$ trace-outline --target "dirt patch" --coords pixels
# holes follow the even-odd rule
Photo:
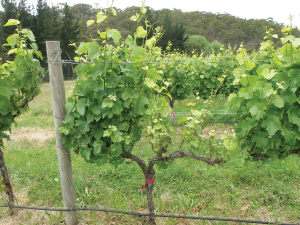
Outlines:
[[[209,127],[204,128],[202,134],[207,138],[209,137],[209,133],[211,130],[215,130],[215,135],[214,139],[220,139],[221,137],[224,133],[226,130],[228,133],[232,133],[233,127],[232,125],[228,125],[230,126],[225,126],[221,128],[216,128],[215,126]]]
[[[209,137],[209,133],[211,130],[215,130],[215,135],[214,139],[220,139],[221,137],[224,133],[226,131],[231,134],[233,133],[233,126],[231,125],[227,126],[225,126],[221,128],[216,126],[212,126],[204,128],[202,134],[205,137],[203,138],[207,138]],[[176,128],[176,132],[178,133],[182,133],[182,130],[180,128]]]
[[[39,128],[35,128],[29,127],[31,128],[25,127],[21,127],[20,129],[14,130],[12,132],[10,136],[11,141],[18,142],[18,141],[27,140],[31,142],[35,142],[39,145],[43,146],[46,142],[47,141],[54,138],[55,137],[55,133],[54,128],[49,128],[45,129]]]

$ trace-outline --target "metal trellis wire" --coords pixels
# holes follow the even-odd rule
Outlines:
[[[115,209],[105,209],[107,208],[100,209],[99,207],[91,208],[85,208],[87,207],[72,209],[62,209],[48,208],[30,207],[18,206],[4,205],[0,205],[0,207],[11,208],[27,209],[31,210],[52,211],[66,212],[69,211],[95,211],[106,212],[122,214],[133,215],[141,217],[142,216],[152,217],[171,218],[181,218],[185,219],[202,220],[215,221],[236,222],[252,223],[257,224],[272,224],[283,225],[300,224],[293,221],[284,221],[283,223],[268,221],[259,220],[237,219],[228,218],[216,217],[206,217],[192,216],[180,214],[177,215],[162,213],[153,214],[136,211],[123,211]]]

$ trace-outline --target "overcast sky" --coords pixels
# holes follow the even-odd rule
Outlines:
[[[184,12],[189,11],[203,11],[215,13],[227,13],[241,18],[252,19],[250,18],[259,19],[265,19],[272,17],[277,22],[289,25],[289,21],[288,19],[289,15],[293,15],[293,26],[300,26],[300,0],[246,0],[196,0],[183,0],[179,1],[173,0],[146,0],[144,4],[156,10],[165,8],[174,9],[180,9]],[[48,3],[56,5],[57,4],[66,2],[70,5],[81,3],[89,4],[93,6],[98,3],[99,7],[106,7],[111,4],[111,0],[91,0],[87,1],[81,0],[47,0]],[[113,7],[124,9],[127,7],[134,6],[141,6],[141,0],[114,0]],[[34,2],[35,6],[37,1],[33,0],[27,0]]]

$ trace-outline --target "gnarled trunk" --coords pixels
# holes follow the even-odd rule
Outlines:
[[[154,211],[155,207],[154,206],[153,195],[152,193],[154,188],[155,182],[155,177],[156,177],[154,169],[152,168],[146,175],[145,173],[146,183],[146,190],[147,194],[148,206],[149,214],[153,215],[155,214]],[[149,216],[147,219],[147,223],[152,225],[156,224],[155,221],[155,217]]]
[[[155,178],[156,176],[155,171],[153,168],[155,161],[149,163],[148,168],[144,160],[136,156],[129,152],[123,152],[121,155],[121,157],[125,158],[130,159],[138,163],[138,164],[142,170],[145,177],[146,182],[145,187],[147,195],[148,205],[149,214],[153,215],[155,214],[154,211],[155,207],[154,206],[153,195],[152,193],[154,188],[155,182]],[[147,224],[155,225],[155,217],[149,216],[147,219]]]
[[[147,194],[148,206],[149,214],[151,215],[155,215],[154,211],[155,207],[154,208],[153,194],[152,194],[155,183],[156,174],[155,173],[154,166],[155,162],[160,161],[170,162],[177,158],[190,157],[206,163],[213,166],[216,164],[224,162],[224,160],[222,159],[213,159],[205,157],[198,156],[192,152],[177,151],[173,153],[168,156],[164,157],[161,155],[166,151],[162,149],[161,151],[157,152],[157,156],[149,159],[149,162],[148,167],[146,164],[144,160],[129,152],[122,152],[121,157],[125,158],[130,159],[138,163],[138,164],[142,170],[145,177],[146,182],[145,186]],[[147,219],[147,224],[155,225],[155,217],[150,215]]]
[[[15,198],[13,194],[12,186],[9,178],[7,169],[5,165],[4,156],[4,154],[0,146],[0,164],[1,176],[2,176],[5,187],[5,191],[8,196],[9,200],[9,205],[14,205],[14,198]],[[10,208],[10,213],[12,216],[13,212],[13,208]]]

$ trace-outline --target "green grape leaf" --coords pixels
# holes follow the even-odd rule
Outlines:
[[[134,15],[130,17],[130,20],[135,21],[137,21],[137,16]]]
[[[132,98],[136,98],[138,97],[138,93],[137,91],[131,88],[126,88],[122,95],[122,99],[125,100]],[[134,92],[135,91],[135,94],[133,94]]]
[[[263,111],[265,108],[265,106],[261,104],[256,104],[258,105],[254,105],[249,111],[251,113],[252,117],[253,118],[258,121],[262,118],[263,118],[264,114],[264,111]]]
[[[14,47],[19,41],[19,35],[17,34],[12,34],[14,35],[10,35],[7,39],[7,43],[12,47]]]
[[[282,98],[278,95],[273,95],[271,99],[271,101],[276,107],[280,108],[284,107],[284,102]]]
[[[16,26],[21,23],[20,22],[20,21],[13,19],[9,19],[8,22],[3,26]]]
[[[117,12],[114,8],[110,8],[114,16],[117,16]]]
[[[100,23],[104,21],[107,17],[106,15],[105,15],[101,12],[100,12],[96,15],[97,21],[97,23]]]
[[[7,82],[5,82],[4,86],[2,83],[0,86],[0,95],[7,97],[9,97],[14,94],[13,87]]]
[[[104,99],[102,104],[102,108],[107,108],[105,107],[112,108],[114,103],[108,98]]]
[[[38,47],[36,43],[31,43],[31,45],[30,45],[32,48],[33,49],[36,51],[38,51]]]
[[[123,153],[122,148],[122,147],[119,143],[115,143],[111,145],[111,150],[114,156],[118,156]]]
[[[260,48],[260,50],[264,50],[270,46],[270,43],[266,42],[262,42]]]
[[[2,115],[6,115],[8,111],[8,109],[11,105],[11,103],[7,97],[3,96],[0,95],[0,112]]]
[[[288,118],[291,123],[296,124],[299,128],[300,126],[300,117],[298,116],[299,114],[299,108],[298,110],[295,106],[295,108],[290,108],[288,111]]]
[[[101,139],[103,136],[103,128],[99,125],[95,125],[97,126],[93,126],[92,129],[91,134],[97,139]]]
[[[85,23],[87,23],[87,27],[88,27],[95,23],[95,20],[89,20]]]
[[[65,106],[66,112],[69,113],[73,110],[75,103],[75,99],[73,98],[68,98]]]
[[[97,155],[101,153],[102,145],[103,145],[103,141],[102,140],[98,140],[94,142],[93,147],[94,147],[93,151],[94,155]]]
[[[287,91],[283,91],[280,95],[280,96],[283,100],[285,104],[288,103],[288,104],[292,104],[297,101],[297,98],[295,94],[292,90],[285,90]]]
[[[98,162],[96,162],[98,166],[104,165],[108,163],[108,161],[109,161],[107,156],[105,155],[101,155],[101,157],[96,161]]]
[[[266,151],[266,155],[271,158],[275,159],[279,157],[280,152],[278,151],[274,151],[274,149],[269,149]]]
[[[137,29],[136,34],[138,38],[145,38],[147,35],[147,31],[141,26],[140,25]]]
[[[90,131],[90,126],[88,122],[84,120],[80,120],[82,119],[78,120],[76,123],[76,126],[78,126],[80,131],[81,131],[82,134],[84,134],[89,131]]]
[[[86,108],[85,108],[88,103],[87,100],[88,99],[82,98],[77,102],[76,107],[76,109],[79,114],[83,116],[85,114],[86,110]]]
[[[69,113],[69,114],[66,115],[65,118],[64,122],[67,123],[73,123],[74,121],[74,116]]]
[[[97,105],[95,105],[95,107],[94,105],[92,109],[91,109],[94,114],[96,115],[100,115],[101,113],[101,107]]]
[[[87,122],[90,123],[95,119],[95,118],[94,114],[89,111],[87,115]]]
[[[90,68],[88,72],[92,77],[94,81],[104,72],[105,68],[105,64],[101,62],[96,62],[95,65],[94,65]],[[97,84],[97,86],[100,88],[104,87],[103,86],[102,84],[98,79]]]
[[[265,71],[263,70],[267,68],[268,69],[272,68],[271,67],[271,65],[269,64],[265,64],[261,65],[260,68],[259,66],[257,70],[256,70],[258,75],[262,75],[262,72]]]
[[[149,78],[145,78],[144,84],[151,88],[153,88],[157,86],[157,85],[153,80]]]
[[[35,42],[35,40],[36,42],[35,37],[32,31],[28,29],[22,29],[22,33],[26,34],[26,35],[31,42]]]
[[[107,36],[112,38],[116,46],[118,44],[121,37],[122,37],[119,31],[115,29],[109,29],[107,32]]]
[[[241,88],[239,92],[239,97],[247,99],[251,99],[253,96],[253,91],[249,90],[249,88],[245,89],[247,88]]]
[[[133,38],[130,34],[126,39],[125,41],[125,45],[126,43],[130,48],[134,48],[135,47],[135,43]]]
[[[145,52],[145,49],[139,46],[135,47],[131,54],[131,57],[135,57]]]
[[[156,82],[158,80],[162,80],[162,78],[160,74],[153,68],[152,68],[148,70],[147,69],[147,73],[148,77]]]
[[[144,96],[140,96],[139,98],[134,100],[134,111],[139,115],[143,115],[146,113],[147,107],[146,109],[145,105],[149,104],[149,99]]]
[[[277,131],[278,129],[279,131],[281,127],[281,123],[279,117],[274,115],[268,115],[266,120],[264,120],[261,126],[266,128],[267,131],[269,136],[273,136]]]
[[[78,55],[81,55],[88,50],[86,46],[87,44],[83,42],[82,41],[78,47],[77,52]],[[77,67],[73,70],[77,71]],[[79,66],[83,66],[81,65],[79,64]]]
[[[116,101],[118,102],[115,102],[112,108],[112,112],[117,115],[121,115],[121,113],[123,110],[123,109],[122,105],[120,101]]]
[[[90,43],[86,45],[86,47],[88,51],[88,58],[91,60],[93,60],[99,57],[100,55],[100,49],[99,45],[95,42],[91,43]]]
[[[249,62],[245,62],[248,70],[250,71],[251,70],[254,68],[255,68],[255,63],[251,61],[247,61]]]
[[[271,69],[271,70],[267,68],[263,69],[263,70],[261,75],[267,79],[269,80],[273,78],[277,73],[275,69]]]
[[[300,45],[300,38],[296,38],[293,40],[291,40],[292,45],[294,46],[292,47],[298,48]]]

